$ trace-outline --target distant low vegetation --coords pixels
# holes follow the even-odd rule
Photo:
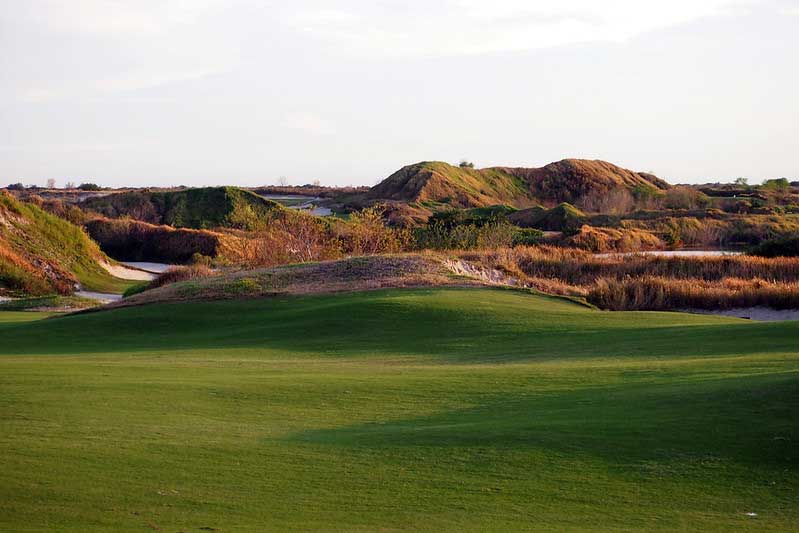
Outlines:
[[[209,187],[162,192],[134,191],[90,198],[82,202],[82,207],[107,217],[116,218],[126,217],[156,225],[167,225],[179,228],[206,229],[223,227],[254,231],[266,228],[272,220],[283,215],[286,209],[279,204],[242,189],[234,187]]]

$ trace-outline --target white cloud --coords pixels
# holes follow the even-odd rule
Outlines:
[[[682,0],[656,1],[622,0],[493,0],[386,1],[342,0],[331,7],[328,1],[268,2],[257,0],[84,0],[77,2],[42,0],[22,3],[0,15],[0,26],[21,27],[32,36],[43,34],[60,40],[56,41],[20,40],[16,49],[26,51],[32,47],[53,46],[49,53],[56,71],[64,65],[65,78],[50,78],[44,86],[40,77],[16,80],[15,98],[28,104],[122,93],[206,77],[234,70],[244,64],[242,57],[250,53],[255,64],[279,53],[280,40],[267,39],[282,29],[281,39],[296,37],[298,42],[327,53],[373,57],[405,57],[459,55],[530,50],[589,42],[622,42],[657,29],[682,24],[701,18],[738,12],[764,0]],[[84,48],[70,50],[79,42]]]
[[[351,52],[384,55],[450,55],[529,50],[587,42],[621,42],[655,30],[687,23],[706,17],[743,13],[760,0],[672,0],[668,1],[606,0],[599,2],[592,0],[499,0],[488,2],[481,0],[445,0],[414,9],[405,4],[367,4],[360,2],[340,2],[335,10],[310,6],[286,12],[286,21],[295,29],[315,38],[335,44]]]

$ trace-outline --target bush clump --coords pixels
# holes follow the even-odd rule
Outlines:
[[[795,257],[799,256],[799,236],[789,236],[766,240],[751,250],[749,254],[764,257]]]
[[[170,284],[182,281],[206,278],[214,275],[214,271],[206,266],[200,265],[173,267],[160,274],[148,283],[145,290],[149,290]]]

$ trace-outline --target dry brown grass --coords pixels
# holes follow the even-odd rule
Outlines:
[[[735,307],[764,306],[776,308],[799,308],[799,258],[766,258],[743,256],[668,257],[640,255],[618,256],[597,256],[583,251],[547,246],[473,252],[463,252],[460,257],[472,263],[500,270],[520,280],[525,284],[551,294],[578,296],[587,296],[587,300],[601,308],[619,310],[630,309],[669,310],[688,308],[705,309],[721,309]]]
[[[666,245],[660,238],[648,231],[643,230],[622,228],[618,229],[597,227],[583,225],[576,234],[568,237],[565,241],[566,245],[588,251],[600,253],[607,252],[624,252],[663,249]]]
[[[766,280],[792,282],[799,281],[799,258],[765,258],[749,256],[708,256],[692,257],[640,255],[624,255],[598,256],[585,251],[549,246],[536,246],[497,250],[465,252],[461,255],[465,259],[529,277],[557,279],[575,285],[589,285],[601,278],[613,278],[617,279],[653,276],[677,279],[699,279],[707,281],[717,281],[729,277],[745,279],[761,278]]]
[[[598,307],[611,310],[654,310],[746,308],[760,306],[778,309],[799,309],[799,282],[771,282],[760,279],[747,279],[729,278],[719,281],[681,280],[650,276],[645,277],[624,279],[599,279],[588,292],[587,300]]]
[[[210,277],[215,274],[213,270],[203,265],[194,265],[190,266],[173,267],[160,274],[148,283],[147,290],[153,289],[181,281],[201,279]]]

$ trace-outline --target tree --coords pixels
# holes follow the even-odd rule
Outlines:
[[[739,177],[734,180],[734,184],[737,185],[744,187],[748,187],[748,179],[744,177]]]
[[[67,181],[69,182],[66,182],[64,188],[67,189],[75,189],[75,183],[71,181]]]
[[[49,189],[54,189],[56,185],[56,180],[52,178],[48,178],[46,182],[46,188]]]
[[[461,168],[474,168],[475,164],[471,162],[464,159],[460,161],[458,166]]]
[[[785,178],[778,178],[774,179],[769,179],[764,181],[760,189],[767,194],[772,200],[781,203],[787,200],[790,194],[790,182]]]
[[[82,183],[77,187],[79,190],[88,191],[97,191],[101,189],[100,186],[94,183]]]
[[[288,186],[288,179],[284,176],[280,176],[278,179],[278,185],[283,187]]]
[[[25,190],[25,186],[21,183],[15,183],[13,184],[9,184],[7,187],[8,190],[15,190],[20,191]]]

